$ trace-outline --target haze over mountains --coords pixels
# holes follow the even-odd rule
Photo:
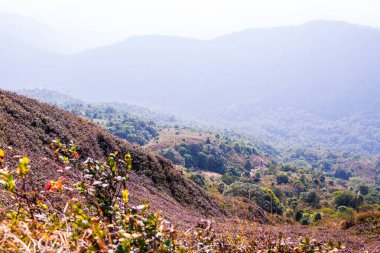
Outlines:
[[[380,123],[377,118],[380,101],[379,71],[380,57],[380,30],[341,22],[329,21],[313,21],[300,26],[248,30],[209,40],[201,40],[164,36],[151,36],[135,37],[116,44],[71,55],[61,55],[54,53],[43,45],[28,40],[29,27],[25,27],[25,35],[12,36],[2,30],[10,28],[5,24],[0,25],[4,39],[0,43],[0,87],[9,89],[48,87],[86,99],[104,101],[116,100],[168,109],[222,126],[235,127],[252,133],[272,142],[290,141],[303,146],[338,148],[343,146],[350,151],[362,151],[372,153],[380,151]]]

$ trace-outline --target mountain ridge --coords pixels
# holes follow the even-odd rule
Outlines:
[[[263,126],[262,122],[280,122],[269,115],[278,114],[279,108],[295,108],[288,111],[291,121],[290,128],[297,128],[297,115],[301,112],[321,118],[339,128],[337,132],[345,132],[351,123],[344,123],[344,129],[335,122],[360,115],[362,122],[369,121],[368,115],[375,114],[380,103],[379,73],[376,66],[380,65],[380,34],[379,29],[339,22],[325,21],[315,21],[300,26],[282,27],[267,29],[256,29],[233,34],[223,38],[206,41],[166,36],[149,36],[133,38],[112,46],[104,47],[69,56],[60,56],[21,51],[8,53],[7,47],[3,48],[8,64],[1,65],[3,74],[0,78],[3,87],[16,86],[46,86],[70,94],[81,94],[81,98],[93,101],[121,101],[176,112],[223,126],[237,128],[242,124],[246,126],[262,125],[259,129],[248,126],[247,132],[265,137],[268,133],[268,129],[281,128],[279,132],[271,131],[265,141],[290,140],[281,134],[287,126],[268,124]],[[362,151],[372,153],[379,150],[380,137],[377,133],[379,129],[375,122],[376,138],[371,138],[363,126],[355,127],[359,133],[351,133],[363,139],[373,139],[377,144],[365,144],[348,150]],[[245,119],[255,119],[236,122],[235,118],[223,113],[212,113],[223,111],[226,107],[241,108],[240,104],[247,104],[242,109]],[[329,145],[328,141],[334,138],[333,133],[326,132],[322,139],[323,143],[313,140],[302,144],[314,146]],[[306,134],[317,135],[319,131],[311,130]],[[256,119],[258,114],[264,115],[266,120]],[[317,126],[326,123],[317,120]]]

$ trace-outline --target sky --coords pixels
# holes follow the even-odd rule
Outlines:
[[[267,27],[301,24],[311,20],[319,19],[336,20],[371,26],[380,27],[380,1],[375,0],[240,0],[105,0],[0,0],[0,12],[24,15],[46,24],[61,38],[66,41],[72,51],[109,44],[137,35],[157,34],[182,36],[203,39],[209,39],[229,33],[250,28]]]

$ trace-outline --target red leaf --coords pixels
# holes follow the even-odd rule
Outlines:
[[[51,189],[52,185],[51,181],[47,181],[49,182],[45,185],[45,190],[48,191]]]

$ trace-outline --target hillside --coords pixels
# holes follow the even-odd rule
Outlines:
[[[158,133],[158,137],[150,141],[144,148],[150,150],[157,152],[164,157],[171,160],[176,164],[181,165],[187,168],[191,168],[223,174],[227,172],[233,174],[245,175],[249,173],[253,165],[257,166],[269,163],[271,156],[263,153],[251,143],[242,139],[234,138],[218,133],[214,134],[205,130],[199,129],[199,130],[178,127],[174,128],[165,128]],[[247,163],[251,164],[247,168]]]
[[[94,103],[86,102],[55,91],[44,89],[24,89],[16,92],[16,93],[53,105],[55,105],[78,116],[86,117],[87,118],[102,126],[115,136],[126,140],[129,142],[143,145],[147,143],[152,139],[157,137],[159,129],[173,126],[178,123],[178,121],[175,116],[150,110],[144,107],[122,103],[104,103],[100,102]]]
[[[200,127],[195,124],[190,125],[183,122],[173,122],[171,117],[151,112],[141,108],[130,106],[120,107],[116,104],[103,104],[79,103],[71,98],[52,91],[42,90],[24,90],[24,94],[56,104],[79,115],[84,116],[105,127],[110,133],[143,146],[143,149],[161,155],[169,160],[190,179],[216,197],[223,200],[227,196],[248,198],[253,203],[268,212],[271,198],[266,189],[270,189],[278,200],[277,208],[280,215],[286,212],[287,222],[300,221],[294,218],[296,212],[301,211],[308,215],[307,223],[313,224],[312,217],[320,212],[328,219],[338,220],[345,216],[339,212],[334,202],[336,195],[346,191],[350,194],[358,191],[360,187],[368,187],[368,194],[363,196],[364,204],[361,209],[376,208],[380,203],[378,168],[379,161],[374,157],[363,156],[334,150],[318,149],[288,149],[279,151],[246,135],[234,132]],[[250,196],[249,192],[264,196],[262,199]],[[311,207],[309,201],[317,201]],[[352,208],[352,204],[346,203],[348,207]]]
[[[142,149],[114,137],[101,128],[85,119],[77,117],[60,109],[8,92],[0,91],[0,119],[1,124],[0,147],[5,150],[8,146],[13,148],[15,153],[30,156],[34,176],[40,185],[44,185],[46,180],[59,177],[58,169],[53,160],[49,144],[53,139],[58,138],[66,143],[73,141],[79,145],[78,151],[83,159],[90,157],[96,158],[105,156],[110,152],[127,150],[131,151],[133,162],[133,172],[128,183],[131,194],[132,203],[140,203],[142,199],[147,199],[153,210],[162,210],[164,215],[175,220],[178,224],[185,223],[193,223],[194,219],[206,216],[214,217],[218,216],[223,217],[222,211],[216,202],[209,197],[204,191],[183,177],[182,173],[174,168],[169,162],[155,155],[150,154]],[[47,158],[41,161],[41,157]]]
[[[299,151],[289,156],[288,165],[278,164],[248,142],[212,132],[179,127],[169,127],[158,131],[158,138],[152,139],[143,149],[114,137],[98,126],[82,117],[78,117],[54,107],[9,92],[1,91],[0,115],[1,129],[0,149],[11,145],[17,154],[21,153],[30,157],[34,182],[42,187],[47,181],[59,177],[59,169],[53,161],[52,154],[49,144],[56,136],[66,143],[73,139],[78,145],[78,152],[82,159],[89,157],[102,157],[115,150],[129,150],[132,156],[133,168],[128,184],[132,204],[139,204],[143,199],[147,199],[152,210],[162,211],[163,215],[181,227],[190,228],[205,216],[216,221],[215,230],[222,234],[228,232],[233,238],[244,229],[244,237],[261,230],[262,235],[255,235],[256,247],[272,247],[265,244],[266,236],[281,239],[284,233],[292,240],[298,238],[301,233],[328,242],[330,234],[353,249],[358,249],[363,242],[369,250],[377,246],[373,242],[378,238],[376,225],[371,231],[364,230],[363,235],[355,235],[346,230],[334,230],[327,233],[326,228],[339,226],[342,220],[354,217],[355,197],[351,191],[362,190],[364,196],[356,200],[362,213],[360,217],[366,217],[364,211],[376,210],[380,197],[373,178],[363,178],[363,174],[358,173],[357,167],[365,168],[372,177],[371,161],[344,155],[338,157],[330,153],[318,156],[313,153]],[[191,155],[194,162],[204,153],[207,158],[203,168],[202,163],[182,164],[169,156],[178,165],[176,169],[170,162],[155,155],[152,151],[164,154],[169,147],[181,155]],[[274,232],[271,226],[249,223],[253,220],[275,223],[278,231]],[[225,160],[225,166],[210,167],[214,158]],[[192,149],[177,149],[186,146],[196,145],[201,153],[187,153]],[[338,169],[349,164],[350,171]],[[210,237],[219,240],[219,233]],[[191,239],[192,244],[203,238]],[[350,227],[363,225],[350,223]],[[250,158],[252,162],[248,168],[247,162]],[[8,206],[7,200],[2,200]],[[318,225],[319,230],[313,229]],[[224,146],[226,153],[222,152]],[[195,182],[190,182],[186,177]]]

